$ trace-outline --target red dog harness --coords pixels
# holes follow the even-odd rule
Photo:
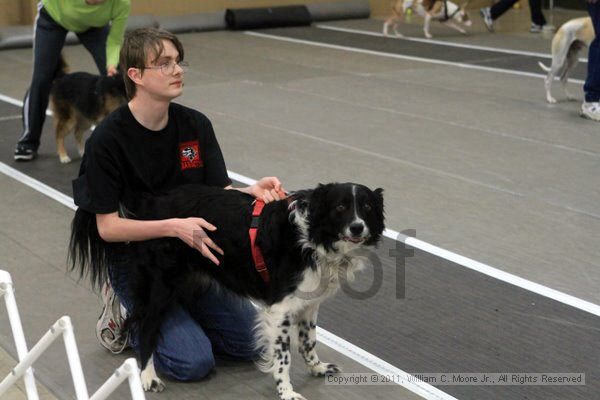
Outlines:
[[[256,239],[258,232],[258,227],[261,214],[265,204],[263,200],[255,199],[254,205],[249,233],[251,244],[251,251],[256,270],[259,274],[265,283],[269,284],[270,278],[269,273],[260,248],[256,244]]]

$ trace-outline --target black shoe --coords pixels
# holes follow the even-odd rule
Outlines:
[[[15,149],[14,156],[14,160],[19,161],[30,161],[36,158],[37,156],[37,151],[20,144],[19,143]]]

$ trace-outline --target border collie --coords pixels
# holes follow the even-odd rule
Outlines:
[[[139,327],[142,380],[145,390],[160,391],[165,387],[154,371],[151,355],[156,344],[163,313],[171,302],[189,303],[209,282],[216,283],[241,297],[248,298],[262,305],[257,319],[256,340],[262,357],[257,364],[262,371],[273,374],[280,399],[303,399],[291,386],[289,371],[291,362],[290,345],[296,343],[310,373],[319,376],[340,371],[337,365],[321,362],[315,350],[318,307],[325,299],[334,295],[340,286],[340,278],[352,280],[354,272],[362,268],[365,257],[360,256],[358,249],[377,245],[384,229],[384,221],[382,189],[371,190],[365,186],[351,183],[332,183],[293,193],[288,199],[266,204],[259,219],[256,241],[268,269],[269,278],[265,279],[257,272],[251,250],[249,231],[251,226],[254,198],[239,191],[196,185],[185,185],[163,195],[138,197],[129,212],[129,217],[143,220],[199,216],[218,227],[216,231],[206,233],[224,250],[224,256],[217,254],[221,265],[216,265],[179,239],[165,238],[127,244],[136,255],[131,266],[134,272],[131,284],[135,302],[127,321]],[[106,244],[99,238],[94,215],[78,209],[73,220],[70,247],[71,268],[78,270],[81,276],[89,274],[95,286],[106,280]]]

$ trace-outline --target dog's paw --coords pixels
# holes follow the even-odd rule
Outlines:
[[[341,372],[341,368],[339,368],[336,364],[319,362],[319,363],[311,367],[310,366],[310,371],[313,376],[322,377],[323,377],[328,374],[332,374],[339,373]]]
[[[60,162],[63,164],[67,164],[71,162],[71,158],[69,156],[65,155],[66,156],[59,156]]]
[[[557,100],[555,98],[551,97],[547,97],[547,102],[551,104],[553,104],[557,103]]]
[[[429,33],[425,33],[425,37],[428,39],[432,39],[433,37],[434,36]]]
[[[404,38],[404,35],[403,34],[399,32],[395,32],[395,37],[398,38]]]
[[[165,385],[160,378],[155,375],[157,374],[149,373],[146,371],[142,371],[141,376],[141,380],[144,391],[156,392],[160,392],[165,389]]]
[[[307,400],[305,397],[298,393],[293,391],[294,390],[287,390],[280,393],[279,394],[279,399],[282,400]]]

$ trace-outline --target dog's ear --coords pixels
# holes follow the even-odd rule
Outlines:
[[[327,208],[322,206],[325,204],[326,196],[330,189],[334,184],[332,183],[327,184],[323,184],[319,183],[317,187],[313,190],[308,199],[309,207],[309,214],[313,218],[318,217],[318,212],[324,213],[328,212]]]

